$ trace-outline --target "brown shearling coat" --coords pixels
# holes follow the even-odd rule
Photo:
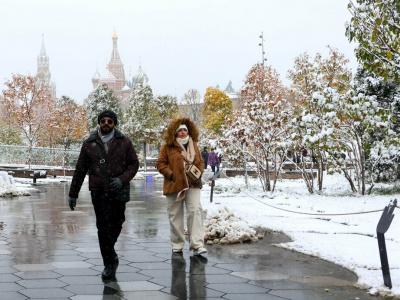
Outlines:
[[[201,177],[199,180],[195,181],[187,177],[184,167],[184,157],[181,155],[182,149],[176,141],[175,134],[176,129],[183,123],[187,126],[189,134],[193,141],[195,152],[195,157],[193,162],[200,170],[203,174],[204,168],[204,162],[198,148],[197,143],[199,137],[199,133],[193,122],[189,119],[180,117],[172,120],[168,128],[166,136],[166,143],[162,145],[156,165],[159,172],[164,176],[163,193],[165,195],[180,191],[186,188],[189,188],[189,182],[191,188],[202,188]],[[173,176],[172,180],[170,179],[172,174]]]

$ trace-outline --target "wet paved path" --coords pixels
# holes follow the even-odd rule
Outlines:
[[[0,299],[70,299],[77,300],[118,299],[269,299],[273,300],[292,299],[296,300],[333,299],[384,299],[370,296],[365,291],[353,287],[358,279],[353,273],[328,262],[271,246],[271,244],[288,241],[286,236],[267,234],[264,240],[251,244],[216,246],[208,246],[209,254],[207,258],[192,256],[186,249],[182,255],[172,254],[169,242],[169,228],[166,213],[166,202],[161,193],[161,182],[134,182],[131,201],[127,206],[124,228],[116,247],[120,262],[115,281],[102,281],[100,275],[103,267],[98,245],[94,214],[87,185],[83,185],[75,212],[68,209],[66,198],[69,184],[38,185],[44,192],[12,199],[0,198],[0,221],[4,222],[4,227],[0,229]]]

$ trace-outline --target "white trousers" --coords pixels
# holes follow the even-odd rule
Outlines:
[[[168,214],[170,225],[170,238],[173,251],[183,249],[185,241],[184,226],[184,204],[186,207],[186,212],[189,242],[189,250],[193,250],[204,246],[203,211],[200,200],[200,189],[194,188],[189,188],[186,192],[186,196],[184,200],[180,201],[176,201],[177,193],[174,193],[166,195],[168,206]]]

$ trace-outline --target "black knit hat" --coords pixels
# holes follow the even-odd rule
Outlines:
[[[104,110],[106,111],[101,112],[98,117],[98,124],[100,124],[100,120],[105,117],[109,117],[113,120],[115,125],[117,125],[118,122],[117,117],[117,116],[113,111],[109,110]]]

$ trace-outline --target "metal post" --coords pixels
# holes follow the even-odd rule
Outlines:
[[[389,228],[394,217],[393,211],[397,205],[397,200],[395,199],[391,205],[391,201],[388,206],[385,207],[377,226],[377,234],[379,251],[381,262],[382,273],[384,281],[384,283],[387,287],[392,288],[392,284],[391,279],[387,253],[384,235]]]
[[[215,181],[213,176],[213,179],[211,181],[211,188],[210,199],[210,203],[214,202],[213,201],[213,189],[215,185]]]

